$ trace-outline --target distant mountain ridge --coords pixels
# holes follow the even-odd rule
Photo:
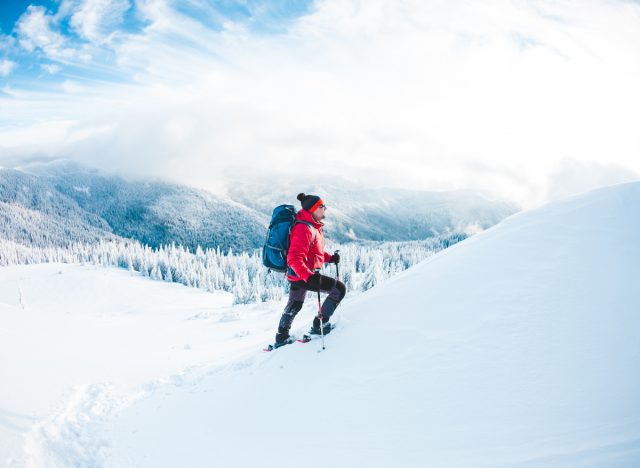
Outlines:
[[[0,236],[22,243],[38,245],[65,245],[77,241],[89,242],[104,238],[132,238],[153,247],[175,243],[194,251],[198,247],[238,251],[247,251],[261,246],[272,209],[282,203],[300,204],[295,198],[298,192],[317,193],[326,198],[330,208],[325,229],[327,238],[339,242],[358,240],[399,241],[424,239],[429,237],[490,227],[518,210],[513,204],[492,200],[472,191],[446,192],[429,192],[365,187],[345,180],[321,178],[291,182],[233,181],[224,197],[206,191],[164,181],[150,180],[131,181],[69,160],[57,160],[44,163],[34,163],[12,169],[0,169]]]
[[[109,225],[104,219],[81,208],[75,200],[58,191],[51,182],[40,177],[17,170],[7,169],[0,169],[0,236],[24,244],[43,246],[52,245],[67,246],[75,241],[88,242],[115,237]]]
[[[76,203],[81,210],[103,220],[108,229],[118,236],[135,239],[152,247],[176,243],[195,251],[198,245],[204,248],[219,247],[224,250],[242,251],[254,248],[262,242],[266,217],[231,200],[219,197],[205,191],[161,181],[128,181],[118,176],[112,175],[69,161],[64,160],[45,164],[30,165],[20,169],[52,187],[60,194]]]
[[[229,193],[230,198],[268,215],[274,206],[287,202],[299,207],[299,202],[294,198],[301,192],[321,195],[328,205],[327,218],[325,230],[327,237],[340,242],[355,240],[402,241],[419,240],[435,236],[461,232],[469,234],[491,227],[520,209],[513,204],[500,200],[491,200],[481,193],[469,190],[434,192],[372,187],[342,179],[319,177],[312,180],[302,179],[293,184],[286,181],[281,182],[232,184]]]

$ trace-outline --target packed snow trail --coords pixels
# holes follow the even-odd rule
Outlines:
[[[497,226],[456,245],[350,301],[338,310],[342,325],[327,337],[327,349],[319,354],[314,344],[287,346],[275,353],[262,353],[248,363],[206,375],[186,385],[166,386],[124,410],[120,417],[105,425],[102,435],[109,441],[110,453],[106,466],[242,466],[279,467],[291,460],[309,467],[467,466],[542,467],[638,467],[640,461],[640,299],[637,290],[640,273],[640,183],[631,183],[602,189],[510,217]]]

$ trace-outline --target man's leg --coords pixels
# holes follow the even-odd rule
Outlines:
[[[280,343],[284,341],[289,337],[289,333],[293,320],[302,307],[306,296],[306,289],[294,283],[290,283],[289,299],[280,320],[275,340],[276,343]]]
[[[322,309],[323,323],[327,323],[333,314],[338,305],[344,297],[346,293],[346,286],[340,281],[328,276],[322,275],[321,274],[319,284],[310,284],[308,288],[311,291],[318,292],[318,286],[321,291],[328,292],[329,294],[325,299],[322,305]],[[318,317],[315,317],[313,323],[313,328],[319,328],[319,321]]]

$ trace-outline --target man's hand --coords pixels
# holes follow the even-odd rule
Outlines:
[[[314,288],[319,287],[321,278],[321,274],[319,272],[315,272],[314,274],[309,277],[307,281],[306,281],[309,286],[314,287]]]
[[[338,264],[340,261],[340,256],[337,252],[333,254],[331,258],[330,263]]]

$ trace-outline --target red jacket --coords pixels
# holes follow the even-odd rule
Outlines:
[[[290,245],[287,257],[288,270],[287,275],[287,279],[291,281],[297,281],[302,280],[307,281],[316,269],[320,269],[324,264],[330,261],[332,256],[324,251],[324,237],[322,229],[323,224],[314,220],[310,212],[306,210],[302,209],[296,214],[296,220],[306,221],[315,227],[316,234],[312,244],[313,233],[311,227],[303,223],[296,223],[291,230],[290,241]]]

